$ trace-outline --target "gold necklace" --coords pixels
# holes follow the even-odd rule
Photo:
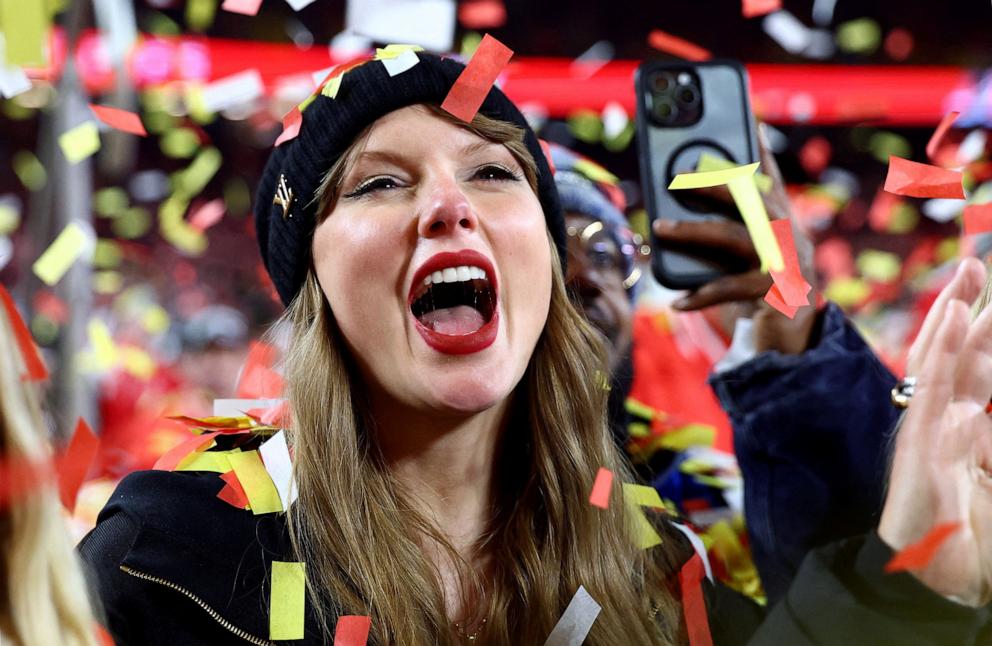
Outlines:
[[[460,622],[454,622],[454,626],[457,636],[464,638],[469,642],[474,642],[486,624],[486,618],[483,618],[474,633],[466,634],[465,630]]]

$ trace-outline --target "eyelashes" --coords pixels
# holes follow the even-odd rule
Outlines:
[[[342,195],[343,198],[352,199],[364,197],[383,191],[387,191],[402,187],[398,179],[384,174],[363,180],[350,192]],[[498,164],[485,164],[472,171],[471,180],[488,183],[493,182],[509,182],[522,180],[520,174]]]

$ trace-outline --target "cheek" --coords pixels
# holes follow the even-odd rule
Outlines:
[[[371,223],[354,222],[350,219],[331,217],[318,227],[314,235],[313,251],[315,269],[322,288],[345,338],[352,347],[366,347],[386,322],[385,310],[395,290],[395,280],[398,270],[388,264],[390,259],[382,250],[398,243],[388,239],[389,232]]]

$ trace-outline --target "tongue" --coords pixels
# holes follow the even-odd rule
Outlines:
[[[485,323],[481,313],[473,307],[464,305],[459,305],[454,307],[434,310],[421,316],[419,320],[425,326],[440,334],[457,336],[470,334],[479,330]]]

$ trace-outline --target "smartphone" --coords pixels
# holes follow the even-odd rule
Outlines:
[[[755,122],[751,112],[746,69],[737,61],[719,60],[700,62],[669,62],[648,60],[639,65],[635,78],[636,98],[637,143],[644,199],[650,221],[660,218],[675,220],[704,220],[727,217],[714,211],[712,203],[687,191],[669,191],[667,187],[676,174],[696,171],[701,157],[706,154],[740,165],[760,161]],[[723,275],[745,271],[748,267],[744,262],[711,249],[672,249],[652,234],[652,270],[659,283],[674,289],[694,289]]]

